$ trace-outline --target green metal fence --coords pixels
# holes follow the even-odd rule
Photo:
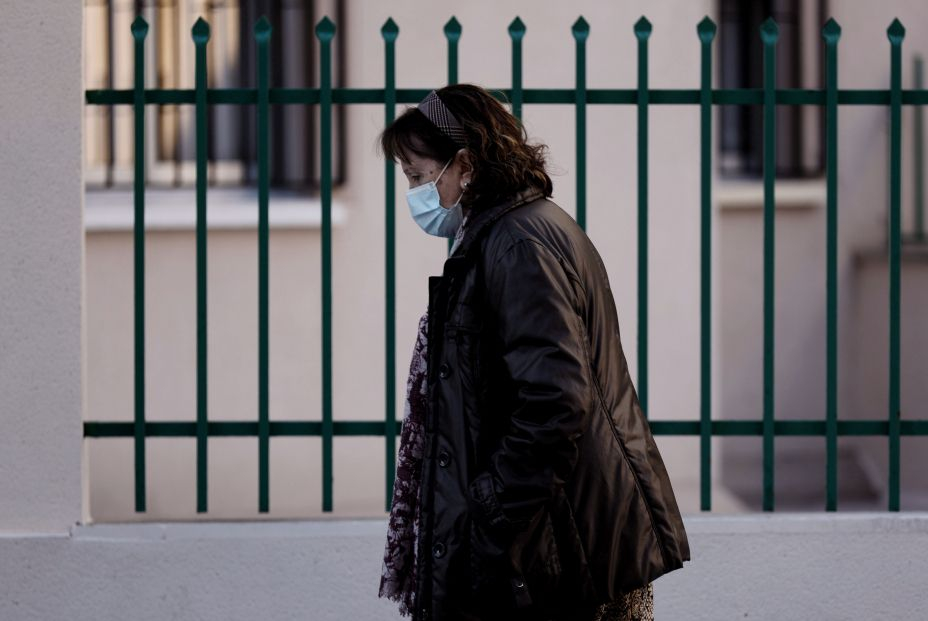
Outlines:
[[[695,29],[701,56],[700,84],[696,89],[650,89],[648,83],[648,43],[653,27],[644,16],[633,26],[637,42],[637,83],[634,88],[590,89],[586,87],[586,43],[591,27],[581,16],[570,28],[576,45],[576,82],[572,89],[526,89],[522,83],[522,43],[527,26],[517,17],[507,29],[512,43],[512,85],[497,91],[520,119],[525,104],[557,104],[574,106],[576,126],[576,221],[586,227],[586,113],[588,105],[634,105],[637,111],[638,207],[638,392],[645,412],[648,404],[648,111],[654,105],[700,106],[700,203],[701,222],[700,343],[701,391],[699,420],[651,421],[654,434],[700,437],[701,509],[711,510],[711,437],[716,436],[759,436],[763,438],[763,510],[774,510],[774,446],[777,436],[823,436],[826,447],[826,511],[837,510],[837,443],[840,436],[886,436],[889,450],[888,510],[900,510],[900,437],[928,435],[928,420],[900,420],[900,278],[901,106],[913,105],[919,116],[928,99],[928,91],[901,89],[903,26],[897,19],[888,27],[890,89],[858,90],[837,88],[839,26],[832,18],[823,27],[825,89],[779,89],[775,87],[778,25],[770,18],[759,29],[765,57],[762,89],[712,89],[712,46],[717,26],[706,16]],[[388,510],[394,478],[396,436],[401,424],[395,412],[395,174],[393,162],[385,162],[385,409],[383,421],[335,421],[332,409],[332,278],[331,274],[332,104],[383,104],[385,124],[393,121],[397,104],[415,104],[427,94],[427,89],[398,89],[395,83],[395,47],[400,29],[391,18],[382,27],[385,57],[383,89],[332,88],[331,47],[337,27],[326,17],[314,29],[321,49],[319,88],[269,88],[270,23],[263,16],[253,28],[257,46],[257,88],[207,89],[206,49],[210,36],[209,25],[200,18],[191,30],[195,51],[195,89],[145,89],[144,46],[149,25],[140,16],[131,24],[135,45],[134,89],[86,91],[87,105],[133,105],[135,125],[134,230],[135,381],[134,419],[130,422],[85,421],[83,434],[88,438],[133,437],[135,453],[135,510],[146,511],[146,437],[197,437],[197,512],[207,511],[207,438],[237,436],[257,438],[259,450],[259,512],[269,511],[269,438],[273,436],[322,436],[322,511],[333,510],[332,444],[334,436],[382,436],[385,440],[385,497]],[[319,105],[321,119],[322,421],[271,421],[268,404],[268,112],[271,105]],[[144,106],[152,104],[194,105],[196,114],[197,414],[195,422],[154,422],[145,419],[144,280],[145,213]],[[209,420],[207,402],[206,309],[206,224],[207,106],[220,104],[257,105],[259,248],[259,396],[256,422]],[[776,106],[824,105],[826,124],[827,254],[827,410],[824,420],[776,420],[774,402],[774,274]],[[758,105],[763,107],[763,415],[761,420],[711,420],[711,249],[712,105]],[[888,105],[890,113],[889,294],[889,399],[885,419],[839,421],[837,391],[837,182],[839,106]],[[445,26],[448,83],[458,81],[458,47],[462,25],[453,17]],[[924,239],[922,207],[916,207],[916,236]],[[922,152],[917,144],[915,158],[920,165]]]

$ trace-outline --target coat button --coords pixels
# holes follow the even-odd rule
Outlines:
[[[522,589],[524,586],[524,581],[520,578],[515,578],[513,582],[514,586],[518,589]]]
[[[441,558],[445,553],[445,545],[440,542],[433,545],[433,556],[436,558]]]
[[[439,368],[439,376],[443,379],[449,377],[450,373],[450,369],[448,365],[443,363]]]
[[[450,454],[446,451],[441,451],[439,455],[438,462],[441,467],[446,467],[450,464],[451,458]]]

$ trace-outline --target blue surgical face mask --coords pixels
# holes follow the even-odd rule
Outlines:
[[[459,197],[453,206],[449,208],[442,207],[440,203],[440,197],[436,184],[453,159],[447,162],[439,175],[435,180],[408,190],[406,195],[411,214],[415,222],[428,234],[443,237],[453,237],[463,220],[463,215]]]

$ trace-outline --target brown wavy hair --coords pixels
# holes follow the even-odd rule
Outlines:
[[[522,190],[532,188],[542,191],[545,196],[551,196],[553,188],[551,180],[545,169],[547,145],[529,143],[524,126],[487,90],[471,84],[456,84],[437,89],[436,94],[463,126],[473,169],[471,181],[461,202],[476,208],[488,207],[503,201]],[[408,154],[414,154],[444,163],[452,158],[461,147],[439,130],[421,111],[414,107],[408,109],[383,131],[380,137],[381,150],[386,157],[398,162],[408,162]]]

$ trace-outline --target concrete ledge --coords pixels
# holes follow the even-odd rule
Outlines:
[[[775,206],[778,211],[785,209],[811,209],[824,208],[826,204],[826,182],[824,178],[813,178],[811,179],[778,179],[775,183]],[[714,189],[714,198],[720,210],[763,210],[763,179],[718,179]]]
[[[174,619],[243,620],[264,619],[351,620],[399,619],[394,603],[376,598],[387,520],[355,520],[165,523],[76,525],[61,533],[0,533],[0,619],[21,620]],[[869,514],[781,514],[715,517],[699,515],[686,517],[694,561],[654,583],[657,619],[847,619],[851,618],[928,619],[928,599],[923,592],[928,568],[928,513]]]
[[[145,191],[145,227],[147,231],[193,231],[196,227],[196,197],[194,188],[167,189],[153,188]],[[234,188],[209,188],[207,192],[207,229],[212,230],[240,230],[258,229],[257,188],[238,187]],[[131,190],[112,189],[85,192],[84,228],[87,233],[116,232],[130,232],[134,230],[134,197]],[[303,193],[275,189],[269,196],[268,223],[270,229],[321,229],[322,214],[321,201],[317,196],[307,196]],[[338,227],[346,224],[349,211],[336,199],[332,206],[332,225]]]

